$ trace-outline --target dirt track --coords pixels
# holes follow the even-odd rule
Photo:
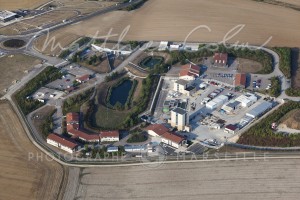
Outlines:
[[[187,41],[220,42],[230,30],[239,25],[244,25],[244,28],[228,42],[235,43],[246,43],[260,45],[264,44],[272,36],[272,40],[266,46],[288,46],[292,47],[300,45],[300,23],[298,23],[300,18],[300,11],[273,5],[246,0],[235,0],[231,2],[227,0],[208,1],[204,0],[189,0],[188,4],[185,0],[149,0],[144,6],[137,10],[131,12],[117,11],[93,18],[75,25],[70,26],[54,32],[50,35],[64,46],[68,45],[71,41],[65,41],[68,36],[77,37],[84,35],[93,36],[98,32],[98,36],[107,35],[112,27],[112,34],[116,34],[120,35],[125,28],[130,27],[129,31],[126,35],[125,39],[130,40],[154,40],[183,41],[193,29],[201,25],[207,26],[212,31],[210,32],[205,28],[200,29],[189,36]],[[40,48],[46,38],[40,38],[37,46]],[[118,39],[118,37],[112,37],[109,39]],[[233,35],[233,32],[228,36]]]
[[[62,166],[53,161],[47,161],[45,156],[30,142],[19,120],[8,103],[0,102],[0,178],[0,186],[1,190],[0,195],[0,199],[11,199],[15,200],[22,199],[22,200],[26,199],[30,200],[35,199],[39,200],[52,199],[57,199],[59,194],[62,182],[64,171]],[[29,159],[29,155],[34,155],[33,159]],[[37,156],[41,156],[42,160],[37,160]]]

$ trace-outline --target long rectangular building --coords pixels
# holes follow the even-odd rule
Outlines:
[[[266,101],[262,103],[257,106],[253,109],[247,113],[246,112],[246,116],[252,117],[253,118],[257,118],[264,114],[265,113],[273,107],[273,104],[270,102],[266,102]]]
[[[63,137],[57,134],[53,133],[51,135],[50,133],[48,137],[47,138],[47,143],[61,149],[70,153],[72,153],[76,151],[78,146],[78,144],[71,140]]]

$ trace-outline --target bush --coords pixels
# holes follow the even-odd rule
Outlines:
[[[285,91],[288,96],[297,97],[299,97],[300,95],[300,89],[294,88],[289,88]]]
[[[281,85],[279,77],[272,77],[271,80],[271,89],[270,87],[269,92],[270,96],[275,97],[276,97],[280,96],[281,92]]]
[[[291,78],[291,50],[290,48],[280,47],[276,47],[271,50],[274,50],[279,55],[280,59],[280,65],[279,67],[282,72],[287,78]]]
[[[53,131],[53,120],[52,118],[53,114],[57,111],[55,108],[55,110],[49,113],[46,117],[45,121],[41,126],[42,134],[46,137],[50,134],[48,133],[52,133]]]
[[[287,113],[295,109],[300,109],[300,103],[298,102],[289,101],[281,106],[271,114],[264,118],[258,123],[253,126],[242,135],[239,139],[237,143],[242,144],[248,145],[263,146],[292,147],[290,146],[300,146],[300,134],[295,134],[287,135],[279,133],[275,133],[271,128],[272,123],[274,122],[278,123]]]
[[[136,133],[132,133],[130,137],[127,141],[129,143],[135,143],[144,142],[148,139],[146,135],[142,132],[134,132]]]
[[[73,97],[71,97],[64,101],[63,106],[63,113],[64,115],[69,112],[79,112],[80,110],[80,106],[84,103],[89,100],[94,91],[94,89],[90,89]]]

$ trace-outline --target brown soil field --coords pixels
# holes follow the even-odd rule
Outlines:
[[[4,90],[10,86],[14,81],[19,80],[26,74],[26,71],[30,71],[36,65],[42,63],[39,59],[29,56],[21,54],[14,54],[16,55],[7,56],[0,58],[0,71],[1,69],[0,78],[0,95],[4,95]]]
[[[23,9],[32,9],[37,7],[41,5],[50,1],[51,0],[0,0],[1,10],[6,10]]]
[[[17,116],[11,107],[9,103],[4,102],[0,102],[0,178],[0,189],[1,187],[0,199],[30,200],[35,199],[39,200],[44,199],[57,199],[60,194],[60,190],[62,186],[64,174],[64,170],[62,166],[48,158],[48,161],[45,155],[40,152],[29,140]],[[30,159],[30,155],[34,155],[34,158]],[[41,156],[40,160],[37,156]]]
[[[72,26],[61,29],[50,34],[51,37],[55,37],[57,42],[60,42],[63,47],[71,43],[63,40],[70,35],[85,36],[93,36],[97,33],[97,37],[109,34],[109,29],[113,29],[111,34],[116,34],[120,35],[125,28],[129,26],[129,30],[125,37],[126,40],[153,40],[184,41],[191,32],[186,41],[219,42],[223,41],[225,36],[229,33],[228,37],[233,36],[228,42],[233,43],[262,45],[272,36],[272,40],[266,46],[288,46],[292,47],[300,45],[300,25],[298,22],[300,18],[300,12],[289,8],[246,0],[236,0],[232,2],[225,0],[212,1],[198,0],[191,0],[187,3],[182,0],[150,0],[139,9],[131,12],[122,11],[118,11],[95,17],[91,19]],[[192,33],[192,30],[202,25],[209,27],[210,31],[205,28],[200,28]],[[44,43],[45,37],[39,39],[37,47]],[[243,25],[244,27],[241,31],[237,33],[239,29],[238,25]],[[118,39],[117,35],[109,39]],[[229,31],[237,27],[233,32]]]
[[[288,128],[300,130],[300,111],[299,109],[295,109],[297,110],[294,110],[286,114],[286,116],[285,116],[283,121],[282,124],[285,124]]]
[[[238,68],[237,67],[238,71],[238,72],[243,73],[256,73],[260,71],[263,67],[261,63],[254,61],[246,59],[242,59],[240,58],[238,59],[239,63]]]

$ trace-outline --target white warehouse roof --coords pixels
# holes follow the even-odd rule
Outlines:
[[[243,104],[243,105],[247,105],[251,103],[253,103],[257,101],[257,97],[253,94],[247,93],[246,95],[242,95],[236,98],[235,100]]]
[[[217,103],[213,101],[211,101],[206,104],[206,108],[213,109],[215,109],[217,107]]]
[[[272,108],[273,104],[269,102],[265,102],[267,101],[264,102],[257,106],[253,109],[247,113],[246,112],[246,116],[248,116],[254,118],[258,117],[259,116],[263,113],[267,111],[268,109]]]

